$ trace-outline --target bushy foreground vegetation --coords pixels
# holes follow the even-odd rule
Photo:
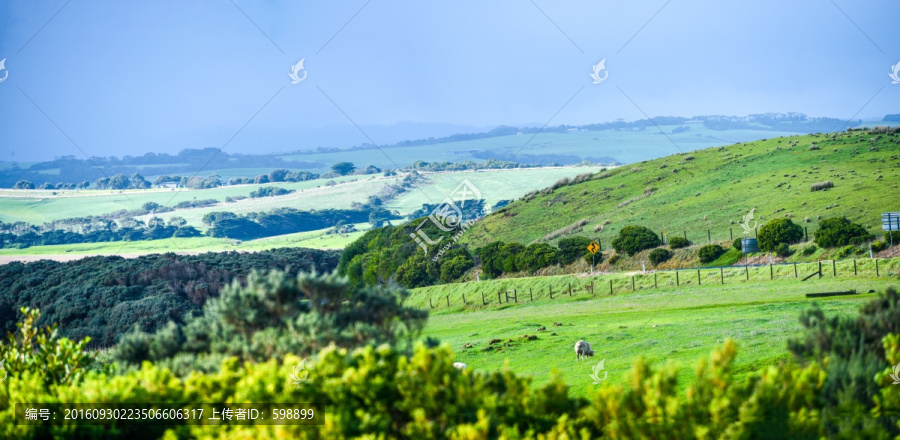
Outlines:
[[[168,367],[179,374],[186,375],[192,371],[212,371],[227,357],[235,357],[242,361],[261,361],[290,354],[309,356],[331,344],[343,348],[353,348],[366,345],[388,344],[396,348],[409,347],[424,325],[428,312],[400,305],[409,293],[402,289],[368,286],[353,288],[346,280],[335,275],[303,275],[291,276],[281,271],[273,271],[265,276],[255,272],[250,275],[245,286],[235,280],[220,296],[207,302],[201,315],[185,317],[183,326],[172,322],[152,335],[139,331],[127,334],[116,348],[116,357],[128,364],[137,364],[149,360]]]
[[[900,387],[892,384],[892,366],[900,362],[899,296],[890,290],[863,308],[860,317],[824,317],[813,308],[800,319],[808,329],[805,338],[790,344],[799,360],[763,367],[744,381],[735,381],[733,365],[739,349],[730,339],[695,366],[696,378],[680,394],[675,365],[654,366],[641,358],[634,363],[626,388],[600,385],[586,398],[569,396],[568,387],[558,376],[540,388],[507,369],[489,372],[455,369],[451,348],[419,345],[411,353],[387,344],[370,344],[351,350],[330,346],[318,351],[306,381],[295,386],[288,375],[301,358],[293,355],[256,362],[227,357],[216,371],[180,377],[167,368],[145,361],[139,369],[90,369],[90,356],[52,361],[54,353],[79,354],[83,349],[51,332],[41,339],[20,337],[0,346],[0,355],[4,360],[23,359],[21,363],[7,361],[8,377],[0,390],[0,429],[4,438],[67,437],[98,438],[223,438],[373,438],[563,438],[891,438],[900,434]],[[14,402],[173,402],[315,402],[320,426],[243,426],[87,425],[39,426],[14,424]],[[24,320],[19,335],[37,335],[33,320]],[[245,294],[261,298],[275,295],[251,290]],[[59,375],[66,370],[83,370],[77,375]]]
[[[120,336],[137,325],[142,330],[153,331],[170,321],[181,322],[185,314],[200,312],[207,299],[218,296],[220,291],[235,281],[244,282],[252,270],[267,271],[274,269],[285,270],[294,276],[301,271],[330,272],[336,267],[340,252],[297,248],[284,248],[252,253],[230,252],[183,256],[170,253],[149,255],[131,259],[119,257],[91,257],[64,263],[46,260],[29,263],[14,262],[0,266],[0,331],[13,331],[15,323],[23,318],[19,311],[21,307],[40,308],[43,314],[39,324],[59,323],[61,335],[77,340],[90,336],[92,346],[109,346],[115,344]]]

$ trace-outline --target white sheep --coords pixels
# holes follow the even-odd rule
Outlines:
[[[574,349],[576,353],[576,360],[583,360],[587,357],[594,357],[594,350],[592,350],[590,344],[583,340],[579,340],[579,341],[575,343]]]
[[[460,370],[463,370],[467,368],[467,364],[460,362],[454,362],[452,366]]]

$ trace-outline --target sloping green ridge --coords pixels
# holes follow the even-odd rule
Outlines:
[[[753,207],[756,222],[760,225],[774,218],[788,216],[813,232],[820,218],[843,216],[864,225],[880,238],[880,213],[900,210],[897,185],[900,181],[900,135],[853,132],[785,137],[708,149],[637,163],[594,175],[591,180],[559,188],[548,194],[539,194],[529,200],[527,196],[482,220],[469,229],[461,241],[477,247],[496,240],[530,243],[580,220],[588,221],[579,235],[600,239],[606,249],[623,225],[637,224],[649,227],[659,233],[667,230],[669,236],[686,234],[694,242],[719,241],[740,236],[743,231],[738,224]],[[811,184],[826,180],[833,182],[834,187],[826,191],[811,191]],[[593,228],[608,221],[603,230],[595,232]]]

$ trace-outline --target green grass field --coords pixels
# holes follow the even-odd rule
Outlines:
[[[435,204],[440,203],[447,197],[467,178],[476,187],[485,201],[485,207],[489,208],[501,200],[510,200],[520,197],[529,191],[549,186],[561,178],[574,176],[583,173],[597,173],[602,167],[592,166],[577,167],[553,167],[501,170],[483,170],[467,172],[425,173],[429,180],[387,204],[388,209],[397,210],[404,215],[421,208],[424,203]]]
[[[325,203],[332,198],[323,195],[321,189],[328,180],[319,179],[305,182],[288,182],[258,185],[240,185],[198,190],[190,189],[104,190],[18,190],[4,189],[0,190],[0,220],[8,223],[22,221],[35,224],[67,218],[106,214],[120,210],[131,210],[140,209],[145,202],[154,202],[166,206],[173,206],[181,202],[195,200],[213,199],[224,202],[226,196],[245,196],[262,186],[276,186],[299,191],[288,196],[294,196],[304,190],[309,191],[310,200]],[[350,182],[345,185],[372,186],[356,181],[367,179],[373,176],[347,176],[333,179],[337,182]],[[187,213],[201,209],[187,209],[165,214],[199,217]],[[327,189],[347,190],[341,184]],[[239,201],[225,206],[239,205]],[[354,200],[348,200],[347,206]],[[256,202],[244,200],[240,202]]]
[[[897,286],[900,260],[895,259],[889,263],[893,271],[890,277],[827,277],[805,282],[790,278],[769,281],[767,268],[764,280],[753,277],[749,283],[726,279],[726,284],[667,286],[654,289],[644,281],[645,289],[618,291],[612,297],[598,288],[596,297],[582,291],[549,299],[545,291],[551,283],[562,289],[571,278],[583,284],[587,279],[571,276],[489,281],[438,286],[415,290],[407,302],[430,310],[430,317],[423,336],[436,338],[452,347],[457,359],[475,370],[490,371],[508,367],[517,373],[531,376],[536,384],[543,384],[555,373],[560,374],[575,394],[585,396],[594,386],[589,376],[594,365],[604,358],[608,384],[626,386],[626,376],[636,358],[643,357],[657,363],[675,362],[679,369],[679,386],[683,389],[694,377],[693,368],[699,358],[708,356],[711,350],[728,338],[734,338],[740,345],[735,374],[739,379],[760,367],[788,359],[786,340],[800,335],[799,313],[816,301],[827,314],[856,314],[860,306],[876,296],[868,293],[812,299],[806,298],[805,293],[854,290],[883,292],[888,286]],[[573,346],[579,338],[590,342],[597,355],[585,362],[576,362]],[[518,286],[519,303],[497,304],[497,289]],[[527,285],[542,292],[533,303],[528,302]],[[491,291],[488,306],[482,306],[478,290]],[[462,308],[461,295],[465,291],[470,306]],[[429,309],[429,297],[440,303],[438,307]],[[446,294],[451,296],[451,308],[445,305]],[[524,339],[525,334],[537,336],[536,340]],[[500,339],[500,343],[489,344],[492,339]],[[543,326],[547,331],[536,331]]]
[[[477,246],[496,240],[529,243],[579,220],[588,221],[583,234],[609,244],[623,226],[634,224],[642,225],[669,236],[687,234],[687,238],[698,243],[726,240],[743,235],[738,223],[754,207],[754,223],[760,225],[777,217],[790,217],[814,234],[819,218],[845,216],[881,236],[880,213],[900,210],[897,185],[900,181],[900,151],[895,136],[877,136],[859,132],[831,134],[779,138],[707,149],[633,164],[612,170],[610,176],[560,188],[547,195],[540,195],[529,201],[514,201],[505,212],[489,216],[468,230],[461,241]],[[835,186],[827,191],[811,191],[811,184],[828,180]],[[603,230],[593,231],[605,224]]]
[[[255,251],[286,247],[300,247],[320,249],[342,249],[364,233],[364,229],[370,226],[366,223],[356,225],[361,231],[342,235],[329,235],[323,230],[289,234],[246,241],[207,237],[177,238],[147,241],[131,241],[41,246],[36,246],[23,249],[0,249],[0,261],[15,261],[15,256],[39,256],[44,255],[48,257],[82,255],[128,255],[173,252],[188,252],[193,253],[231,251]]]

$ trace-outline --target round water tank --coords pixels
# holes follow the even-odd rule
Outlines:
[[[756,238],[741,238],[742,252],[745,253],[752,253],[761,252]]]

